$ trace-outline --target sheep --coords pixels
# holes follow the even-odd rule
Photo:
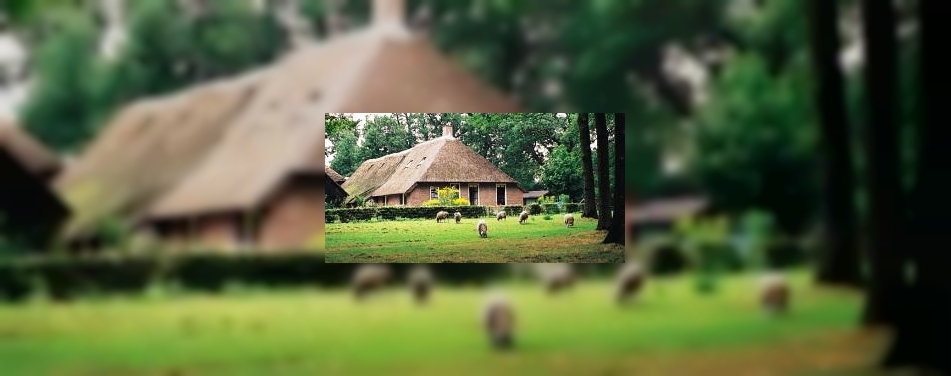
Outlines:
[[[456,224],[459,224],[461,221],[462,217],[461,213],[457,211],[458,212],[455,212],[454,216]]]
[[[618,304],[625,304],[634,296],[639,292],[645,282],[645,277],[644,272],[639,264],[628,262],[625,266],[620,269],[616,283],[616,299]]]
[[[379,264],[366,264],[358,267],[355,272],[352,281],[352,285],[356,300],[362,300],[370,293],[380,289],[386,285],[390,280],[391,276],[391,270],[387,265]]]
[[[791,293],[788,283],[783,275],[776,273],[765,275],[761,281],[760,302],[762,307],[767,315],[774,316],[780,315],[786,313],[788,309],[790,295]]]
[[[433,277],[428,267],[420,265],[415,267],[409,272],[408,281],[411,291],[418,305],[419,304],[424,304],[428,300],[433,282]]]
[[[436,220],[438,224],[440,221],[441,220],[445,220],[449,218],[449,213],[445,211],[439,211],[436,215]]]
[[[514,309],[506,297],[499,292],[490,296],[484,306],[481,319],[492,346],[498,350],[507,350],[512,348],[514,344],[514,330],[515,320]]]
[[[569,227],[573,227],[574,225],[574,218],[573,214],[567,213],[569,214],[565,214],[564,219],[564,221],[566,228]]]
[[[497,221],[508,218],[507,217],[507,212],[503,210],[501,211],[499,211],[496,215]]]
[[[487,224],[484,220],[480,220],[477,225],[477,231],[482,238],[487,238]]]
[[[545,285],[547,292],[552,295],[569,288],[573,286],[576,278],[573,267],[569,264],[555,264],[541,270],[541,276]]]
[[[522,224],[528,220],[529,215],[528,211],[524,211],[524,209],[520,214],[519,219],[519,223]]]

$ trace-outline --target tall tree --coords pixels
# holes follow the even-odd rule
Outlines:
[[[624,173],[625,163],[625,147],[624,149],[625,137],[624,131],[625,123],[625,113],[614,113],[614,129],[615,145],[614,168],[615,172],[614,183],[614,200],[613,207],[615,211],[610,229],[603,243],[625,244],[624,228],[626,222],[624,217],[625,177]]]
[[[591,141],[589,123],[589,117],[587,113],[579,113],[577,119],[578,128],[580,136],[580,143],[584,185],[584,205],[582,217],[589,218],[597,218],[597,211],[596,207],[592,155],[590,147]]]
[[[914,260],[915,274],[898,320],[894,340],[884,360],[886,366],[915,366],[932,368],[944,374],[951,374],[951,359],[946,352],[951,346],[951,306],[943,302],[951,295],[951,279],[947,278],[946,269],[950,262],[947,246],[940,240],[946,232],[945,218],[951,207],[951,201],[944,197],[951,186],[951,180],[946,179],[946,173],[951,167],[951,150],[943,144],[949,137],[947,125],[951,120],[951,113],[942,107],[949,75],[946,68],[951,62],[943,46],[942,37],[951,32],[947,19],[948,15],[936,1],[922,0],[919,4],[920,35],[918,83],[921,89],[918,110],[919,133],[917,139],[917,177],[911,202],[913,211],[909,251]]]
[[[898,129],[896,104],[897,76],[897,51],[895,11],[891,0],[863,0],[861,10],[863,28],[862,33],[866,42],[864,78],[869,116],[865,136],[865,156],[869,163],[868,175],[869,199],[868,227],[869,241],[870,279],[863,321],[868,325],[892,325],[901,310],[900,298],[904,291],[905,259],[899,251],[905,226],[902,208],[902,190],[899,169]]]
[[[853,166],[851,158],[852,152],[849,123],[845,111],[843,75],[838,64],[838,53],[840,49],[837,2],[826,0],[809,0],[809,12],[812,62],[817,81],[816,98],[825,166],[824,172],[825,236],[826,250],[817,274],[817,279],[822,282],[835,284],[856,285],[860,283],[859,257],[856,230],[855,186]]]
[[[609,148],[606,113],[595,113],[595,121],[597,145],[598,189],[598,210],[599,214],[598,219],[597,230],[609,230],[612,221],[611,212],[609,165]]]

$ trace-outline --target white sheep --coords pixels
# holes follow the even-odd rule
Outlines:
[[[569,227],[573,227],[574,225],[574,218],[573,214],[569,213],[564,215],[564,221],[566,228]]]
[[[432,274],[429,268],[423,265],[419,265],[411,269],[408,276],[408,284],[415,299],[418,304],[424,304],[428,299],[432,288],[433,280]]]
[[[520,214],[519,219],[519,223],[522,224],[527,221],[527,220],[529,217],[529,212],[523,210]]]
[[[382,264],[365,264],[359,266],[354,273],[352,281],[352,286],[356,300],[361,300],[369,294],[382,288],[390,281],[391,273],[389,266]]]

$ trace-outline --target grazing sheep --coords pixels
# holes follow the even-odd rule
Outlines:
[[[370,293],[380,289],[386,285],[390,280],[391,276],[391,271],[389,266],[381,264],[366,264],[358,267],[355,272],[352,281],[352,285],[356,300],[362,300]]]
[[[621,268],[617,278],[616,293],[616,299],[619,304],[625,304],[634,296],[639,292],[645,282],[645,277],[643,269],[639,264],[629,262]]]
[[[484,220],[480,220],[477,225],[477,230],[481,238],[487,238],[487,224]]]
[[[520,214],[519,219],[519,223],[522,224],[529,218],[529,214],[528,211],[524,211],[524,209]]]
[[[507,212],[503,210],[504,211],[501,211],[496,214],[497,220],[497,221],[499,220],[506,219],[507,217]]]
[[[456,213],[455,211],[454,217],[456,224],[459,224],[461,221],[462,217],[461,213],[457,211]]]
[[[514,309],[504,295],[497,293],[489,297],[482,311],[482,321],[489,338],[491,346],[498,350],[504,350],[511,349],[514,344],[514,330],[515,320]]]
[[[791,293],[788,283],[782,274],[775,273],[766,275],[761,282],[760,300],[762,307],[768,315],[774,316],[786,313],[788,309],[790,295]]]
[[[420,265],[415,267],[409,272],[408,283],[411,291],[417,303],[422,304],[426,303],[429,297],[433,282],[433,277],[428,267]]]
[[[568,213],[570,214],[565,214],[564,219],[564,221],[566,228],[569,227],[573,227],[574,225],[574,218],[573,214]]]
[[[438,224],[440,221],[441,220],[445,220],[449,218],[449,213],[445,211],[439,211],[436,215],[436,220]]]
[[[573,267],[569,264],[555,264],[543,269],[541,276],[545,285],[546,289],[549,294],[555,294],[573,286],[576,278]]]

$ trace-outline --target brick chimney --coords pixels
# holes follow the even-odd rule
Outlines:
[[[443,137],[453,138],[453,128],[452,124],[448,124],[443,126]]]
[[[373,0],[372,5],[372,23],[377,26],[386,25],[404,25],[406,8],[405,0]]]

